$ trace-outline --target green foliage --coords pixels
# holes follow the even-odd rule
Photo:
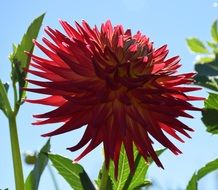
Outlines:
[[[204,56],[197,60],[196,64],[195,65],[195,69],[197,72],[197,74],[195,78],[195,84],[202,86],[215,91],[218,92],[218,33],[217,20],[215,20],[212,25],[211,28],[211,32],[212,42],[207,42],[207,45],[213,50],[209,52],[207,56]],[[209,93],[209,96],[207,100],[205,100],[204,105],[204,109],[202,113],[203,116],[202,119],[203,122],[207,128],[207,131],[213,134],[218,134],[218,94],[213,93]],[[211,162],[210,162],[200,169],[198,172],[194,173],[192,177],[187,186],[186,190],[197,190],[198,188],[198,181],[203,177],[209,173],[218,169],[218,159],[215,160]],[[193,50],[195,50],[199,47],[199,43],[197,44],[192,43],[193,47],[191,47],[190,48],[190,43],[188,43],[189,48]],[[193,52],[200,53],[206,53],[206,50],[205,52],[201,51],[195,51]]]
[[[194,38],[190,38],[186,39],[188,46],[192,52],[193,51],[195,53],[208,53],[208,51],[204,44],[197,38],[193,37]]]
[[[107,173],[104,162],[102,166],[102,167],[99,172],[98,178],[99,179],[95,180],[95,182],[99,188],[100,189],[102,183],[105,183],[107,184],[103,186],[105,186],[105,190],[112,190],[113,188],[113,186],[112,181],[110,177]],[[103,182],[103,172],[106,172],[106,176],[107,174],[106,179],[107,177],[106,182],[105,181]]]
[[[27,85],[27,84],[25,80],[27,73],[22,69],[25,68],[29,68],[30,58],[25,52],[25,51],[31,53],[32,53],[34,49],[34,45],[32,41],[32,40],[37,38],[43,19],[45,14],[42,14],[42,15],[38,17],[32,22],[28,28],[27,32],[24,35],[21,42],[17,46],[13,44],[13,51],[10,55],[10,60],[12,65],[11,78],[13,82],[14,86],[18,81],[19,87],[19,92],[18,103],[22,103],[20,102],[25,98],[26,94],[26,93],[21,89]],[[13,89],[16,90],[17,92],[17,89]]]
[[[6,109],[4,100],[3,95],[2,93],[7,93],[9,88],[9,87],[8,83],[4,83],[4,85],[0,79],[0,84],[1,86],[4,91],[4,92],[0,92],[0,109],[5,113],[6,113]]]
[[[186,188],[186,190],[198,190],[198,181],[205,176],[210,173],[218,169],[218,159],[216,159],[208,163],[203,167],[195,173],[193,175]]]
[[[203,56],[198,55],[197,62],[196,60],[195,67],[196,72],[197,70],[197,74],[195,77],[195,84],[216,91],[218,91],[218,40],[218,35],[217,20],[215,20],[211,27],[211,36],[213,41],[207,41],[207,45],[212,49],[208,51],[204,44],[199,39],[195,38],[193,38],[187,39],[187,44],[190,49],[195,53],[199,53],[204,55]],[[206,53],[207,55],[204,54]]]
[[[212,93],[210,93],[208,99],[205,101],[204,106],[204,111],[202,113],[203,115],[202,120],[206,126],[207,127],[207,131],[213,134],[218,134],[218,94]]]
[[[33,169],[30,173],[26,180],[25,185],[25,190],[38,190],[38,189],[40,178],[48,162],[48,158],[46,154],[50,151],[50,140],[48,140],[44,146],[42,148],[39,153],[35,162],[35,165]]]
[[[204,64],[199,63],[195,64],[195,70],[197,71],[197,75],[195,77],[195,84],[202,86],[215,91],[218,91],[218,77],[217,79],[218,73],[218,58],[216,58],[216,59],[208,63],[204,63]]]
[[[125,152],[124,148],[122,145],[119,161],[118,178],[117,180],[114,176],[114,165],[111,161],[109,171],[109,175],[112,181],[113,187],[114,190],[132,190],[137,189],[137,188],[146,186],[151,184],[151,182],[147,179],[145,179],[146,174],[150,164],[144,160],[142,156],[138,153],[137,149],[134,146],[135,169],[135,172],[133,176],[130,172],[127,156]],[[165,149],[163,149],[156,152],[159,156]],[[149,162],[152,163],[152,160],[150,159],[149,158]]]
[[[218,31],[217,20],[215,20],[212,25],[211,30],[211,34],[212,38],[214,41],[214,42],[218,43]]]
[[[52,163],[59,173],[74,190],[95,190],[95,189],[92,183],[87,174],[81,165],[72,163],[72,160],[71,160],[60,155],[54,154],[48,154],[48,157]]]

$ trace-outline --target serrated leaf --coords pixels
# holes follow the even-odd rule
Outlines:
[[[48,154],[48,157],[52,163],[59,173],[74,190],[95,190],[94,186],[89,178],[87,174],[81,165],[72,163],[72,160],[71,160],[60,155],[54,154]]]
[[[50,151],[50,140],[48,140],[44,146],[43,146],[38,155],[33,169],[28,176],[25,183],[25,190],[38,190],[39,182],[40,182],[40,178],[48,162],[48,158],[46,154],[47,153]]]
[[[37,38],[38,34],[42,24],[43,19],[45,14],[42,14],[42,15],[38,17],[32,22],[28,28],[27,32],[24,35],[21,42],[17,46],[13,45],[13,52],[10,56],[10,60],[12,64],[12,69],[11,76],[12,80],[14,83],[18,82],[19,84],[19,100],[23,99],[25,95],[25,91],[22,90],[22,89],[26,84],[25,80],[24,80],[26,77],[26,72],[23,71],[23,68],[28,68],[29,66],[30,61],[30,57],[25,54],[24,51],[26,51],[32,53],[34,49],[34,45],[32,41],[32,40]]]
[[[206,100],[205,101],[204,105],[204,109],[202,113],[203,116],[202,119],[203,122],[207,128],[207,131],[213,134],[218,134],[218,94],[212,93],[210,93],[208,99]]]
[[[146,163],[142,157],[138,152],[136,149],[135,153],[136,161],[136,170],[134,175],[133,177],[130,173],[129,175],[126,182],[124,186],[124,190],[126,186],[126,189],[135,189],[139,187],[143,187],[151,184],[151,182],[147,179],[145,179],[145,177],[147,173],[149,167],[153,162],[152,158],[149,157],[148,159],[148,163]],[[156,153],[159,157],[166,149],[159,149],[161,150],[157,150]],[[137,162],[137,157],[139,158],[139,162]],[[128,185],[129,184],[131,185]]]
[[[145,178],[149,165],[138,152],[135,146],[133,152],[134,150],[135,166],[135,174],[133,175],[131,175],[128,162],[127,156],[123,146],[122,145],[121,149],[119,161],[118,178],[117,180],[114,176],[114,165],[112,162],[110,163],[109,174],[113,184],[113,189],[120,190],[132,190],[137,188],[141,186],[149,185],[150,183],[149,184],[150,181],[146,179],[145,181]],[[166,149],[155,152],[159,155]],[[149,163],[152,163],[152,159],[150,159],[151,162]]]
[[[102,176],[103,174],[102,173],[105,169],[106,171],[105,164],[103,163],[102,167],[99,172],[98,178],[99,179],[95,180],[96,185],[97,183],[98,189],[102,188],[99,186],[101,186],[102,180]],[[112,190],[113,189],[112,182],[112,181],[109,175],[107,177],[107,183],[106,181],[105,189],[103,190]]]
[[[211,34],[212,38],[214,41],[214,42],[218,43],[218,31],[217,20],[215,20],[212,25],[211,30]]]
[[[197,38],[193,37],[194,38],[190,38],[186,39],[187,44],[190,50],[194,52],[195,53],[208,53],[208,51],[204,44]]]
[[[198,172],[194,173],[186,188],[186,190],[196,190],[198,189],[197,184],[198,186],[198,181],[205,176],[210,173],[216,170],[218,170],[218,159],[216,159],[206,164],[205,166],[198,170]]]

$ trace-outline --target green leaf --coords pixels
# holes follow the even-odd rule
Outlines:
[[[211,89],[215,91],[218,91],[218,60],[216,56],[216,59],[208,63],[204,63],[204,64],[199,63],[195,64],[195,70],[197,71],[197,75],[195,77],[195,84]]]
[[[121,148],[121,149],[119,161],[118,178],[117,180],[114,176],[114,165],[111,161],[109,169],[109,174],[113,184],[113,189],[120,190],[131,190],[151,184],[151,182],[145,178],[148,168],[150,164],[146,162],[145,161],[141,155],[140,155],[135,146],[134,148],[135,168],[135,174],[133,175],[131,175],[128,162],[127,156],[125,150],[123,145]],[[162,149],[164,150],[162,150],[155,152],[159,155],[166,149]],[[149,159],[150,163],[152,163],[152,159]]]
[[[218,79],[217,79],[213,77],[209,77],[201,75],[197,75],[193,78],[195,79],[195,84],[215,91],[218,91]]]
[[[9,88],[9,84],[8,83],[4,83],[4,85],[0,79],[0,84],[2,88],[2,92],[0,92],[0,109],[6,114],[7,109],[4,101],[3,94],[3,92],[6,96]]]
[[[40,178],[48,162],[48,158],[46,154],[50,151],[50,140],[48,140],[44,146],[43,146],[38,155],[36,160],[35,165],[33,169],[30,173],[26,180],[25,185],[25,190],[38,190],[39,182],[40,182]]]
[[[217,44],[216,43],[207,41],[208,46],[212,48],[212,49],[216,49],[217,48]]]
[[[21,89],[27,85],[27,84],[24,79],[26,78],[26,73],[27,72],[23,71],[23,68],[29,68],[30,58],[26,53],[23,52],[26,51],[32,53],[34,49],[34,45],[32,41],[32,40],[37,38],[40,28],[42,24],[43,19],[45,14],[43,14],[37,18],[32,22],[28,28],[27,32],[24,35],[21,42],[16,46],[17,45],[13,45],[13,52],[9,57],[12,64],[12,67],[11,78],[14,84],[15,83],[19,82],[19,101],[20,101],[25,98],[25,91],[24,91]]]
[[[207,131],[213,134],[218,134],[218,94],[212,93],[210,93],[208,98],[209,99],[205,100],[204,107],[204,109],[202,113],[203,117],[202,118],[203,123],[206,125],[207,129]]]
[[[212,54],[213,55],[203,56],[198,56],[196,57],[197,63],[201,64],[213,62],[215,60],[215,56]]]
[[[52,163],[59,173],[74,190],[95,190],[95,189],[92,183],[87,174],[81,165],[72,163],[72,160],[71,160],[60,155],[54,154],[48,154],[48,157]]]
[[[186,188],[186,190],[197,190],[198,188],[198,186],[197,175],[194,173]]]
[[[103,163],[102,167],[99,172],[98,178],[99,179],[95,180],[96,185],[97,183],[98,189],[100,189],[102,181],[103,173],[103,171],[107,172],[106,167],[105,169],[105,164]],[[107,178],[106,181],[105,189],[103,190],[112,190],[113,188],[112,181],[109,175],[107,175],[106,178]]]
[[[197,38],[193,38],[195,37],[186,39],[187,44],[191,51],[193,51],[195,53],[208,53],[208,51],[203,43],[204,42],[202,42]]]
[[[197,184],[198,186],[198,181],[205,176],[210,173],[216,170],[218,170],[218,159],[216,159],[208,163],[203,167],[199,170],[197,171],[199,172],[194,173],[186,188],[186,190],[196,190],[198,189]]]
[[[211,34],[212,38],[214,41],[214,42],[218,43],[218,31],[217,20],[215,20],[212,25],[211,30]]]

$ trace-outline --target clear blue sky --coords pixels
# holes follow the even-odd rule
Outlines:
[[[8,56],[12,49],[12,43],[19,43],[23,34],[30,23],[34,18],[45,12],[46,14],[43,25],[44,27],[48,25],[54,28],[60,28],[58,21],[59,17],[73,23],[74,19],[80,22],[83,19],[87,20],[91,25],[97,24],[98,25],[110,18],[113,24],[123,24],[126,28],[130,28],[134,31],[140,30],[154,41],[156,47],[168,43],[171,56],[176,55],[181,55],[183,67],[180,72],[188,72],[193,70],[193,63],[194,57],[187,49],[185,42],[185,38],[192,36],[197,36],[205,41],[210,39],[209,29],[212,23],[218,16],[218,8],[213,7],[214,0],[185,0],[181,1],[169,0],[112,0],[108,1],[104,0],[83,0],[79,1],[65,0],[40,0],[36,1],[24,0],[9,0],[7,1],[2,1],[0,7],[1,28],[0,35],[0,76],[3,81],[9,81],[10,64],[8,60]],[[205,128],[201,122],[200,114],[194,114],[196,118],[192,120],[183,120],[196,130],[192,135],[192,139],[186,139],[186,144],[178,144],[178,147],[183,151],[183,155],[175,156],[169,152],[164,153],[161,158],[166,170],[161,170],[154,165],[150,168],[149,173],[150,178],[158,180],[159,189],[163,190],[168,189],[184,188],[194,171],[201,167],[207,162],[218,157],[218,137],[209,134],[205,132]],[[26,104],[21,107],[18,122],[21,152],[38,150],[45,142],[46,140],[39,135],[49,131],[58,126],[43,126],[37,127],[30,125],[33,121],[32,114],[45,112],[48,108],[36,105]],[[9,137],[7,120],[0,113],[0,189],[8,188],[14,190],[13,173],[11,155],[9,143]],[[66,134],[52,138],[52,151],[66,156],[73,159],[80,152],[72,153],[68,152],[66,148],[76,143],[81,136],[83,130],[79,130],[75,132]],[[84,167],[93,180],[97,177],[98,171],[102,163],[102,152],[100,147],[88,155],[80,162]],[[213,174],[200,182],[200,189],[215,190],[215,175]],[[42,177],[39,190],[53,189],[53,185],[47,170],[46,170]],[[65,183],[58,175],[58,182],[62,189],[67,190],[71,188]],[[24,165],[25,176],[27,176],[32,167]],[[196,93],[197,95],[206,96],[206,91]],[[42,29],[39,38],[45,35]],[[30,99],[36,96],[29,93]],[[199,102],[198,106],[203,106]]]

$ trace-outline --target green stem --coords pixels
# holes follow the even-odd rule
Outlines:
[[[24,182],[22,165],[20,151],[18,138],[16,120],[16,115],[11,108],[11,106],[8,98],[7,93],[4,86],[0,80],[0,95],[4,104],[4,110],[8,119],[9,123],[10,134],[11,146],[13,163],[14,173],[16,190],[24,190]]]
[[[18,98],[17,93],[16,83],[14,81],[13,84],[12,87],[13,85],[14,99],[14,111],[16,115],[17,115],[17,114],[19,107],[17,104],[18,104],[17,101],[18,103],[17,98],[18,100],[17,96]]]
[[[102,169],[102,174],[100,188],[99,190],[106,190],[107,188],[108,183],[109,181],[109,177],[108,172],[104,163]]]
[[[8,117],[9,123],[10,134],[11,146],[13,162],[14,174],[15,180],[16,190],[24,190],[24,182],[22,166],[20,151],[18,136],[17,129],[16,120],[16,116],[13,114]]]
[[[48,162],[48,166],[47,164],[49,172],[51,176],[53,183],[55,187],[55,190],[59,190],[58,184],[53,171],[52,170],[52,169],[49,163]]]

